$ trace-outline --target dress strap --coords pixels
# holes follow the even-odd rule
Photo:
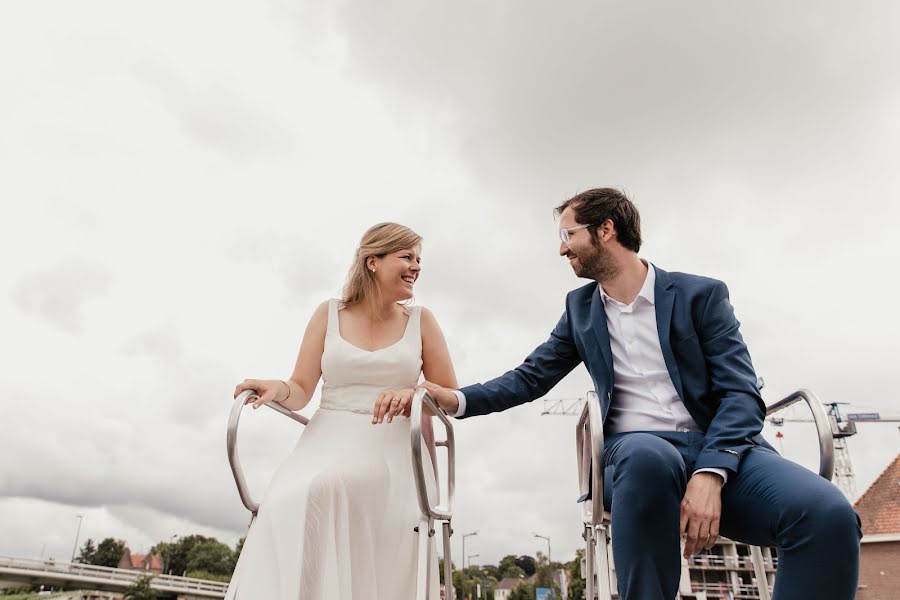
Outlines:
[[[422,306],[412,306],[408,307],[409,313],[409,320],[406,332],[404,337],[415,341],[420,344],[421,342],[421,329],[420,325]]]
[[[339,335],[339,316],[338,318],[339,302],[337,299],[331,298],[328,302],[328,317],[326,331],[326,337],[337,335]]]

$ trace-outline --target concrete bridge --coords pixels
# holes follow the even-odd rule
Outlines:
[[[34,584],[42,584],[70,588],[79,588],[123,592],[140,578],[153,573],[50,560],[21,558],[0,555],[0,581],[10,581]],[[151,583],[153,588],[167,595],[172,595],[182,600],[203,600],[211,598],[223,599],[228,584],[214,581],[168,575],[155,575]]]

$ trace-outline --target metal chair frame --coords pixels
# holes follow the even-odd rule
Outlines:
[[[584,527],[586,596],[587,600],[611,600],[612,596],[609,554],[611,515],[603,509],[603,458],[604,446],[603,423],[598,397],[593,390],[587,393],[587,401],[576,426],[576,445],[580,491],[582,495],[591,492],[591,499],[582,504],[582,514]],[[800,401],[804,401],[812,414],[818,435],[819,447],[819,475],[831,482],[834,471],[834,452],[832,428],[821,402],[810,390],[801,389],[767,407],[766,416],[770,416]],[[751,558],[757,583],[760,600],[772,600],[762,552],[759,547],[751,546]],[[591,464],[602,466],[591,470]]]
[[[418,548],[416,590],[416,600],[440,600],[428,597],[431,580],[431,553],[429,549],[429,540],[434,534],[436,521],[442,524],[445,588],[447,598],[454,598],[450,541],[453,532],[451,524],[455,494],[455,440],[452,423],[423,387],[415,392],[411,407],[410,443],[413,473],[416,485],[417,497],[421,515],[415,530],[418,534]],[[435,442],[434,447],[447,447],[447,502],[441,505],[439,496],[433,505],[427,491],[425,470],[422,455],[422,425],[423,405],[445,426],[446,438]],[[227,427],[226,441],[227,455],[242,504],[251,512],[250,528],[255,521],[260,505],[254,501],[246,481],[237,450],[237,435],[241,414],[248,399],[256,394],[252,389],[237,395],[232,406]],[[266,406],[305,426],[310,420],[296,413],[275,402],[268,402]]]

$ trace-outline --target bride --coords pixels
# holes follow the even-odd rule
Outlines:
[[[305,331],[293,373],[288,380],[246,380],[235,389],[235,397],[248,388],[259,395],[249,397],[255,409],[272,400],[295,412],[308,404],[321,376],[323,380],[321,404],[289,456],[276,472],[263,497],[256,520],[250,529],[226,595],[226,600],[413,600],[415,596],[417,526],[419,513],[409,452],[410,404],[420,376],[455,390],[457,382],[444,337],[435,317],[426,309],[407,305],[420,272],[421,237],[407,227],[383,222],[365,232],[353,261],[341,300],[324,301],[315,311]],[[438,598],[438,563],[433,545],[430,598]],[[433,470],[432,458],[423,462],[428,472]],[[425,478],[434,485],[433,472]],[[430,432],[430,421],[422,429]]]

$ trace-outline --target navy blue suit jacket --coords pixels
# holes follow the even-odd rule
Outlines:
[[[682,273],[668,273],[656,267],[655,306],[660,345],[673,384],[689,413],[705,435],[705,441],[694,468],[721,468],[737,473],[742,455],[751,446],[767,444],[760,435],[765,415],[765,406],[759,393],[756,376],[724,283],[713,279]],[[541,397],[580,363],[585,363],[601,403],[602,415],[606,419],[613,388],[614,372],[605,312],[597,284],[593,282],[569,293],[566,299],[566,309],[547,341],[534,350],[520,366],[489,382],[466,387],[461,390],[466,395],[466,410],[463,418],[501,411]]]

